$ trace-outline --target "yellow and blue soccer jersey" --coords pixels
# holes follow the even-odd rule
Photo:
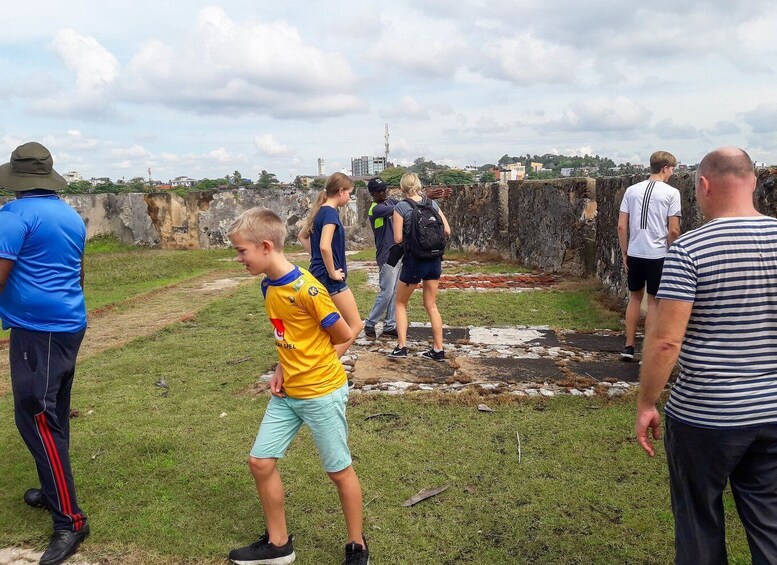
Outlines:
[[[288,396],[295,398],[314,398],[329,394],[347,382],[345,370],[325,329],[336,323],[340,315],[331,298],[321,283],[306,270],[296,267],[291,272],[276,280],[265,278],[261,284],[266,310],[273,327],[280,362],[284,375],[284,388]]]

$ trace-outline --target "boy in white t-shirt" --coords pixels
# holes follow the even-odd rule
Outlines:
[[[657,304],[655,296],[658,291],[664,259],[671,244],[680,234],[681,201],[679,191],[665,183],[673,174],[677,161],[673,154],[658,150],[649,157],[651,174],[648,179],[628,187],[621,203],[618,225],[618,235],[623,264],[626,270],[630,294],[625,316],[626,344],[621,356],[623,360],[632,360],[635,354],[634,346],[641,305],[646,286],[648,295],[648,308],[645,323],[646,329]]]

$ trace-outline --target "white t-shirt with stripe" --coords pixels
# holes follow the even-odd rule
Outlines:
[[[650,259],[662,259],[667,253],[668,217],[681,215],[681,198],[678,190],[663,182],[652,180],[646,180],[629,187],[625,192],[620,208],[620,212],[629,213],[629,231],[628,256]]]
[[[687,424],[717,428],[747,427],[777,422],[777,219],[765,216],[740,218],[718,218],[682,236],[673,245],[664,263],[662,278],[657,298],[693,302],[692,311],[679,358],[680,374],[665,409],[668,415]]]

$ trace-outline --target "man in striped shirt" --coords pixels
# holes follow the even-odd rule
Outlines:
[[[645,344],[636,419],[637,441],[650,456],[655,455],[650,436],[660,438],[660,418],[656,405],[679,356],[680,374],[665,408],[666,422],[665,448],[668,460],[672,506],[675,519],[676,564],[727,564],[722,492],[729,481],[755,565],[777,563],[777,344],[777,219],[761,215],[752,204],[756,181],[750,156],[741,149],[725,148],[710,152],[700,163],[696,180],[696,196],[700,210],[710,222],[678,239],[668,252],[658,296],[659,304]]]
[[[631,186],[626,190],[621,204],[618,225],[618,235],[622,256],[622,262],[627,273],[627,281],[630,294],[625,316],[626,342],[621,356],[624,361],[633,360],[635,352],[634,346],[645,288],[648,294],[648,309],[645,323],[646,329],[656,306],[656,295],[661,277],[663,262],[669,247],[680,232],[681,201],[679,191],[665,183],[673,174],[677,161],[673,154],[663,151],[657,151],[650,156],[650,175],[648,179]]]

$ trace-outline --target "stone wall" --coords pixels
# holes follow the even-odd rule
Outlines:
[[[294,243],[308,213],[318,195],[316,190],[238,190],[213,193],[191,193],[181,196],[172,193],[63,195],[63,199],[76,209],[87,225],[87,238],[99,235],[114,235],[126,243],[169,249],[191,249],[229,246],[226,233],[230,224],[240,213],[254,206],[270,208],[286,221],[288,232],[287,243]],[[362,218],[366,218],[367,201],[359,197],[340,210],[340,216],[349,237],[349,247],[363,247],[371,242],[371,233]]]
[[[508,198],[508,238],[511,255],[526,265],[548,272],[561,272],[579,276],[593,273],[595,269],[594,257],[596,205],[596,184],[593,179],[581,178],[566,178],[536,181],[510,182]]]
[[[596,275],[614,298],[625,301],[628,293],[617,235],[617,227],[620,203],[626,188],[632,184],[646,179],[647,175],[603,178],[597,179],[596,258]],[[681,234],[701,226],[705,222],[696,203],[694,173],[680,173],[672,176],[667,183],[678,189],[681,195],[682,214],[681,225]],[[754,197],[755,208],[764,214],[777,217],[777,168],[758,172],[758,181]]]

